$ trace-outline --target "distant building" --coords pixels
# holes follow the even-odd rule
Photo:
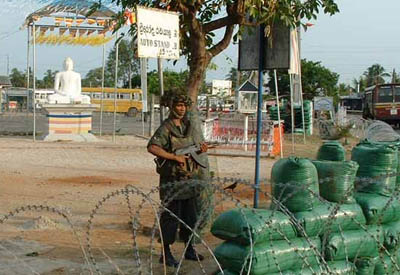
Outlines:
[[[32,95],[32,90],[27,90],[26,88],[22,88],[10,87],[6,89],[5,88],[4,96],[5,94],[4,103],[4,110],[17,111],[26,110],[27,108],[31,109]]]
[[[232,81],[228,80],[213,80],[212,83],[212,95],[222,97],[228,97],[232,95]]]
[[[4,111],[5,109],[5,88],[11,87],[12,85],[9,77],[7,76],[1,76],[0,74],[0,113]]]

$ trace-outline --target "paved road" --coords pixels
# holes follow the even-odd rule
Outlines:
[[[21,113],[6,113],[0,114],[0,134],[4,135],[7,134],[11,135],[32,134],[34,122],[32,113]],[[144,129],[144,133],[147,134],[149,130],[149,122],[142,123],[141,115],[133,118],[120,114],[116,114],[115,129],[118,134],[136,134],[143,135],[143,127]],[[113,113],[103,113],[102,134],[112,134],[114,126],[114,117]],[[47,119],[45,115],[37,112],[36,117],[36,132],[40,134],[46,131],[47,123]],[[93,116],[93,126],[92,133],[100,133],[100,113],[95,112]],[[159,115],[156,113],[155,122],[155,129],[159,124]]]

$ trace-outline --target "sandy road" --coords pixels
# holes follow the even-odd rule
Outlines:
[[[104,137],[101,142],[88,144],[63,142],[48,143],[24,138],[0,138],[0,213],[2,217],[14,209],[26,205],[46,205],[69,214],[71,224],[76,228],[76,237],[64,218],[51,212],[41,211],[21,211],[0,225],[0,274],[27,274],[36,272],[40,274],[86,274],[84,257],[79,242],[86,245],[87,224],[90,214],[99,202],[109,194],[130,184],[147,193],[158,185],[158,176],[155,172],[153,158],[146,150],[146,140],[129,136],[117,136],[117,144],[112,143],[110,137]],[[90,235],[90,241],[93,246],[102,248],[102,252],[95,250],[98,260],[104,274],[115,274],[115,264],[124,270],[132,269],[132,236],[128,225],[129,213],[124,196],[117,196],[110,199],[100,207],[93,220]],[[246,158],[209,157],[213,168],[220,177],[237,177],[252,180],[254,171],[254,159]],[[143,203],[143,197],[132,195],[131,202],[134,211],[140,210],[140,222],[151,227],[154,223],[154,213],[151,205]],[[274,160],[262,159],[262,178],[268,177]],[[137,241],[142,243],[141,250],[148,251],[152,239],[139,236]],[[32,252],[38,252],[38,257],[32,258],[26,255]],[[188,266],[194,275],[199,267]],[[158,193],[152,193],[151,198],[158,201]],[[246,196],[251,200],[251,189]],[[211,238],[210,243],[217,242]],[[21,261],[27,264],[20,265]],[[158,246],[156,241],[153,246]],[[179,245],[175,249],[181,249]],[[103,255],[109,255],[109,259]]]

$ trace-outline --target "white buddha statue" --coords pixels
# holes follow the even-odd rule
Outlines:
[[[55,93],[48,96],[49,104],[66,104],[75,103],[86,104],[90,104],[90,97],[85,95],[81,95],[81,78],[80,74],[73,71],[73,62],[71,58],[67,57],[64,62],[64,67],[65,71],[59,72],[55,75],[55,79],[54,88]]]

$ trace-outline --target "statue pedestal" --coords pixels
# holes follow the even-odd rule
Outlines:
[[[91,133],[92,127],[92,112],[96,110],[99,106],[98,104],[47,104],[42,106],[43,109],[46,113],[48,125],[46,133],[41,137],[45,141],[59,141],[92,142],[98,141],[96,137]]]

